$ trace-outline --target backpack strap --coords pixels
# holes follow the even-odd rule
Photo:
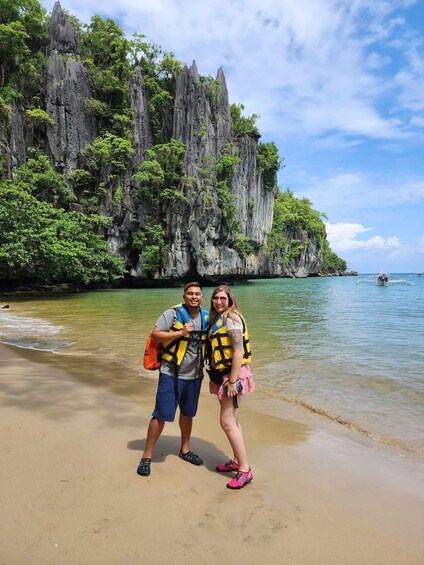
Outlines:
[[[184,304],[183,305],[173,307],[174,313],[175,311],[175,316],[178,321],[178,314],[181,316],[183,323],[190,323],[189,316]],[[178,366],[175,362],[174,369],[175,374],[174,379],[174,391],[175,401],[177,405],[179,401],[178,380]]]

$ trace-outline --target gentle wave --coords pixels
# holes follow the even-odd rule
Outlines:
[[[314,413],[318,414],[330,420],[338,423],[367,437],[372,440],[385,445],[404,450],[408,452],[420,455],[424,454],[424,452],[416,447],[401,440],[382,436],[372,432],[362,427],[357,423],[350,421],[339,415],[332,414],[324,409],[307,402],[301,399],[294,400],[292,399],[283,399],[293,404],[298,405],[303,407]]]
[[[27,349],[44,351],[57,352],[67,347],[74,342],[60,337],[60,334],[64,328],[63,326],[57,326],[44,319],[37,318],[6,312],[2,312],[0,316],[0,342],[5,344]]]

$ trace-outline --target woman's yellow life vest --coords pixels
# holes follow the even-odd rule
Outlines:
[[[219,316],[210,332],[210,341],[212,352],[212,356],[216,370],[222,370],[231,368],[233,352],[231,341],[228,334],[228,330],[223,318]],[[240,318],[243,326],[242,334],[243,340],[243,355],[242,364],[250,363],[251,357],[251,349],[246,322],[241,314],[237,312],[237,314]]]
[[[190,334],[162,343],[162,350],[161,359],[175,364],[180,366],[184,358],[187,348],[189,342]],[[185,323],[190,323],[191,321],[187,311],[183,303],[172,307],[175,312],[175,319],[173,324],[169,331],[178,331],[182,329]],[[209,312],[204,308],[200,306],[201,326],[201,351],[202,359],[205,358],[208,328],[209,324]]]

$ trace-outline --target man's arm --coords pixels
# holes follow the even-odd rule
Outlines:
[[[193,323],[186,323],[181,330],[175,331],[166,331],[162,330],[155,326],[152,332],[152,337],[153,341],[162,343],[176,339],[184,336],[191,332],[194,328]]]

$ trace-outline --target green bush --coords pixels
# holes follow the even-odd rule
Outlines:
[[[241,115],[242,111],[244,108],[244,104],[231,104],[230,108],[234,134],[236,137],[242,135],[250,135],[259,136],[259,130],[255,124],[260,115],[254,114],[249,117],[245,117]]]
[[[271,191],[275,189],[277,185],[277,174],[282,165],[282,160],[279,156],[278,149],[273,141],[269,143],[259,143],[257,157],[257,169],[259,173],[262,173],[264,185],[264,187],[267,191]]]
[[[98,220],[76,212],[67,213],[62,209],[57,209],[47,202],[41,202],[22,188],[13,186],[12,183],[3,182],[0,186],[0,223],[2,227],[0,234],[0,279],[14,281],[25,279],[34,280],[41,280],[48,283],[66,281],[78,284],[89,285],[116,282],[124,276],[125,270],[122,260],[107,253],[107,243],[93,232]]]
[[[246,236],[237,236],[233,242],[232,247],[238,252],[240,256],[244,257],[251,254],[255,253],[255,248],[250,239]]]

